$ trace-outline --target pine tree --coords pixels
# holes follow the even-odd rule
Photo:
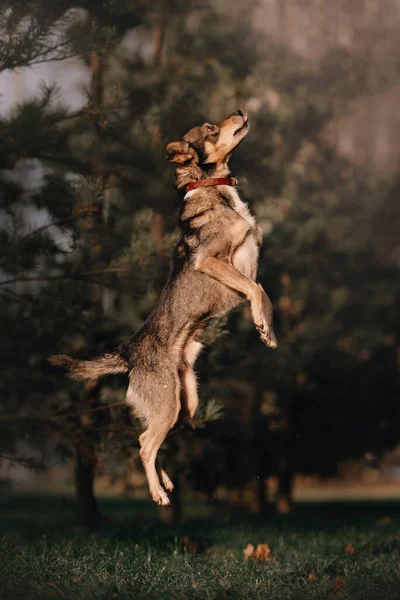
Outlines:
[[[94,473],[119,467],[116,477],[122,478],[137,464],[136,427],[123,403],[125,383],[115,379],[81,389],[57,374],[46,364],[47,355],[59,351],[85,357],[96,355],[130,337],[148,315],[166,278],[174,238],[176,199],[172,186],[173,175],[164,158],[164,144],[203,120],[217,121],[239,106],[250,110],[251,133],[231,161],[232,169],[267,235],[260,263],[260,279],[275,302],[279,351],[267,352],[257,338],[245,307],[205,332],[207,348],[198,361],[203,402],[193,426],[170,437],[166,457],[181,484],[211,495],[217,486],[239,487],[258,477],[260,503],[265,501],[264,478],[275,473],[280,481],[281,506],[289,506],[294,471],[331,473],[342,458],[359,454],[370,448],[383,450],[396,441],[397,420],[392,401],[398,389],[398,369],[391,340],[398,332],[396,234],[389,226],[385,237],[371,225],[392,218],[378,209],[383,188],[375,189],[370,179],[335,154],[321,135],[329,122],[333,80],[340,81],[342,95],[353,98],[368,82],[362,61],[331,51],[316,68],[253,30],[251,6],[233,6],[228,13],[209,3],[193,0],[183,3],[83,2],[1,3],[0,68],[16,69],[43,61],[77,55],[92,74],[85,105],[73,113],[58,99],[56,88],[43,88],[41,95],[20,105],[0,121],[1,212],[3,224],[0,234],[2,278],[0,282],[3,372],[2,387],[1,454],[21,459],[17,445],[21,438],[44,451],[49,437],[66,455],[75,455],[79,520],[94,524],[99,517],[93,490]],[[385,422],[379,432],[366,438],[359,432],[377,419]],[[396,196],[395,187],[384,204],[391,207]],[[388,354],[392,384],[388,385]]]
[[[18,147],[24,146],[24,160],[38,159],[45,172],[43,185],[34,194],[25,194],[26,202],[34,211],[41,206],[46,206],[48,220],[42,232],[30,231],[27,239],[35,241],[35,254],[23,243],[24,233],[16,227],[15,219],[5,234],[5,243],[10,242],[12,229],[17,232],[18,257],[10,255],[5,266],[7,277],[2,283],[4,288],[23,282],[30,286],[26,294],[35,302],[26,319],[33,331],[20,330],[31,342],[23,357],[26,363],[35,360],[35,369],[29,370],[35,382],[27,396],[22,389],[10,404],[9,413],[30,411],[26,419],[38,433],[38,445],[44,429],[51,424],[52,435],[64,450],[75,452],[79,520],[93,525],[99,517],[93,492],[93,477],[101,455],[113,453],[133,455],[135,427],[127,427],[126,409],[106,411],[107,406],[122,404],[123,390],[114,382],[90,386],[82,391],[55,376],[45,365],[47,354],[59,350],[83,356],[95,355],[115,345],[138,327],[151,309],[167,272],[167,256],[174,238],[173,229],[164,227],[164,217],[174,215],[176,205],[173,192],[166,203],[164,177],[166,169],[162,148],[168,136],[176,136],[182,107],[188,106],[187,129],[195,118],[204,118],[209,108],[206,102],[208,91],[216,85],[217,74],[210,71],[205,47],[201,50],[204,62],[197,76],[180,89],[181,76],[173,86],[171,77],[177,62],[186,57],[177,34],[176,23],[171,22],[168,31],[164,31],[164,8],[155,6],[147,11],[142,7],[138,18],[136,5],[115,3],[97,6],[83,3],[85,14],[73,12],[65,36],[69,40],[68,53],[79,54],[91,69],[92,79],[86,105],[74,115],[54,104],[56,90],[45,89],[43,96],[18,107],[11,119],[4,120],[5,140],[15,140]],[[145,44],[152,48],[152,59],[147,66],[139,53],[129,62],[121,45],[125,32],[140,25],[145,29]],[[200,15],[200,41],[204,37],[213,14],[211,8],[187,3],[181,12],[186,29],[178,31],[189,40],[190,16]],[[205,407],[200,420],[203,424],[219,412]],[[119,64],[129,78],[115,76],[114,64]],[[163,63],[164,39],[168,42],[168,60]],[[9,195],[7,200],[12,214],[16,200]],[[194,64],[197,50],[193,49],[189,73]],[[37,127],[34,137],[28,125],[32,122]],[[222,69],[229,70],[226,58],[222,57]],[[200,92],[193,104],[193,87]],[[10,148],[4,147],[4,156],[12,156]],[[20,428],[14,439],[22,435]],[[21,312],[15,320],[21,322]],[[14,310],[14,299],[9,310]]]
[[[7,423],[5,441],[9,454],[19,439],[28,439],[31,428],[40,446],[44,430],[49,430],[65,450],[75,449],[78,499],[78,516],[82,522],[93,524],[99,519],[93,492],[93,480],[101,429],[105,438],[115,435],[110,427],[115,419],[127,420],[123,415],[104,415],[107,399],[100,400],[101,387],[89,387],[82,393],[50,374],[45,362],[48,355],[59,347],[70,352],[97,353],[107,344],[115,345],[127,324],[122,320],[106,320],[104,306],[118,294],[138,294],[152,279],[154,250],[144,239],[150,228],[148,215],[141,205],[136,206],[137,217],[132,221],[131,193],[123,195],[119,181],[126,185],[132,168],[126,166],[130,158],[137,161],[133,144],[125,136],[118,140],[119,116],[118,98],[105,101],[103,94],[103,62],[125,31],[119,28],[101,25],[101,19],[109,20],[104,8],[99,6],[99,15],[62,12],[77,4],[67,5],[50,20],[42,12],[40,2],[33,14],[23,10],[22,3],[13,9],[4,8],[6,31],[11,30],[13,42],[3,48],[4,56],[1,64],[25,66],[39,60],[64,56],[53,40],[65,24],[65,36],[57,39],[66,56],[81,52],[89,61],[92,71],[92,80],[86,107],[74,114],[55,104],[56,89],[43,89],[42,95],[17,107],[12,115],[2,120],[3,146],[1,153],[3,166],[11,171],[4,181],[2,199],[7,218],[2,241],[4,248],[2,288],[6,304],[4,313],[5,330],[11,333],[5,340],[4,351],[9,358],[3,383],[6,391],[17,370],[25,367],[29,375],[7,395],[6,411],[19,417],[2,420]],[[15,164],[34,164],[43,169],[43,184],[35,191],[22,189],[11,170]],[[29,226],[40,210],[45,214],[46,224],[34,229]],[[15,48],[25,48],[18,64]],[[27,413],[22,426],[15,427],[21,414]],[[23,294],[16,293],[15,286],[25,285]],[[123,22],[127,28],[133,24],[127,17]],[[11,336],[13,330],[20,332],[18,338]],[[26,19],[31,25],[25,30]],[[25,342],[21,353],[21,341]]]

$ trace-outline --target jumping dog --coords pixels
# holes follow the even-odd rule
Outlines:
[[[168,433],[179,419],[188,420],[194,415],[199,402],[196,378],[193,368],[202,346],[198,336],[209,321],[226,314],[245,298],[249,301],[253,320],[263,342],[272,349],[277,347],[273,326],[273,314],[272,305],[262,286],[256,281],[259,250],[262,240],[262,230],[235,189],[236,180],[229,177],[228,162],[232,152],[246,136],[249,130],[248,117],[238,110],[217,125],[206,123],[190,130],[183,138],[169,143],[166,147],[167,159],[176,165],[176,188],[186,190],[179,212],[180,239],[175,249],[169,277],[156,306],[141,329],[129,341],[122,344],[114,351],[88,361],[76,360],[66,355],[56,355],[49,358],[52,364],[66,367],[70,378],[77,381],[93,380],[108,374],[127,373],[129,380],[126,401],[143,425],[144,431],[139,437],[140,455],[147,477],[151,496],[156,503],[167,506],[170,502],[167,492],[173,490],[173,483],[158,463],[157,453]]]

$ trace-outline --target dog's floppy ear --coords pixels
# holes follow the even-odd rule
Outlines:
[[[169,143],[166,147],[167,158],[170,162],[174,162],[180,164],[184,164],[191,161],[195,159],[196,162],[198,162],[198,158],[197,154],[194,149],[190,147],[188,142],[183,140],[178,140]]]

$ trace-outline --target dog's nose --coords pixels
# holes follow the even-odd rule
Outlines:
[[[239,109],[232,113],[232,116],[234,116],[238,115],[242,117],[243,117],[243,112]]]

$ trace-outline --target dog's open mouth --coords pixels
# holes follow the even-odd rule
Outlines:
[[[247,113],[246,113],[243,118],[244,120],[243,124],[234,132],[234,136],[238,135],[243,131],[248,128],[248,117]]]

